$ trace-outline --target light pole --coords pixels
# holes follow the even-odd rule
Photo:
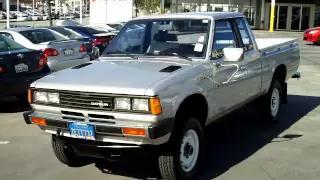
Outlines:
[[[34,10],[35,6],[34,8],[35,3],[35,0],[33,0],[33,13],[34,15]]]
[[[271,0],[271,5],[270,20],[270,27],[269,32],[273,32],[274,28],[274,24],[275,10],[275,0]]]
[[[19,0],[17,0],[17,14],[19,14]]]
[[[10,26],[10,0],[7,0],[6,2],[6,6],[7,20],[7,27],[9,30]]]
[[[82,0],[80,0],[80,13],[79,11],[80,17],[80,24],[82,24]]]

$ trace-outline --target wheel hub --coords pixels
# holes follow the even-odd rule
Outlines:
[[[271,112],[272,116],[276,116],[278,112],[280,104],[280,94],[278,90],[279,89],[274,89],[271,96],[271,102],[270,104],[271,108]]]
[[[197,133],[193,130],[189,130],[185,135],[182,140],[181,144],[180,153],[180,161],[181,167],[184,171],[188,172],[192,170],[195,166],[198,159],[199,149],[199,141]]]

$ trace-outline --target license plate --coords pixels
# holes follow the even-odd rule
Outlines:
[[[94,127],[91,125],[82,124],[70,123],[69,126],[70,133],[71,137],[82,139],[95,140],[95,134]]]
[[[16,73],[19,73],[28,71],[28,65],[24,64],[25,63],[21,63],[16,65],[15,64],[15,69]]]
[[[74,52],[73,49],[66,49],[65,51],[64,49],[64,54],[68,56],[71,55],[73,55]]]

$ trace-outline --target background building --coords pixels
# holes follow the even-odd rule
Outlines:
[[[252,28],[257,29],[269,29],[269,25],[271,5],[271,0],[171,0],[170,9],[172,13],[176,12],[193,11],[233,11],[240,12],[244,13],[248,20]],[[308,29],[308,28],[320,25],[320,0],[276,0],[274,29],[279,30],[285,30],[300,31]]]

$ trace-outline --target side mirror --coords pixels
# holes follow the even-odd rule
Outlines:
[[[242,59],[244,54],[244,49],[242,48],[224,48],[223,51],[225,58],[226,61],[230,61],[233,62],[238,61]]]

